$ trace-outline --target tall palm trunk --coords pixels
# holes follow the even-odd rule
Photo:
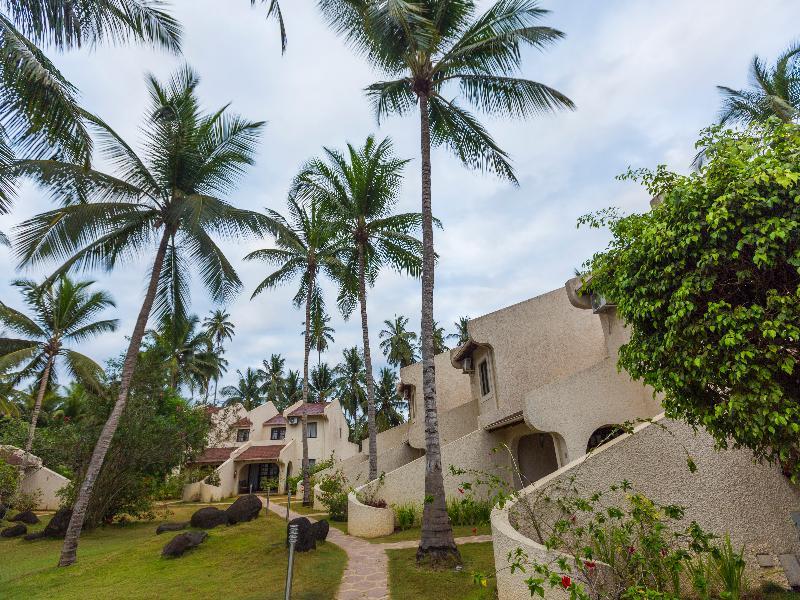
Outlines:
[[[75,562],[79,538],[94,485],[98,476],[125,406],[146,325],[152,308],[170,235],[170,230],[166,227],[156,254],[150,279],[143,303],[133,330],[121,373],[119,393],[114,406],[103,428],[93,451],[89,465],[78,493],[60,556],[59,566],[69,566]]]
[[[423,368],[423,384],[426,454],[425,493],[421,537],[416,557],[418,563],[428,562],[433,566],[447,566],[462,562],[455,543],[452,528],[447,511],[443,478],[436,398],[433,332],[433,301],[435,256],[434,252],[431,189],[430,127],[427,97],[420,95],[422,178],[422,215],[423,249],[421,317],[421,344]]]
[[[365,282],[365,266],[364,243],[358,242],[359,295],[365,367],[366,373],[369,448],[369,481],[377,480],[377,435],[374,390],[374,381],[372,369],[368,324]]]
[[[302,405],[303,409],[302,418],[302,447],[303,455],[302,459],[303,481],[303,505],[308,507],[311,503],[310,488],[310,477],[309,468],[307,427],[308,423],[307,410],[309,387],[309,368],[310,342],[310,317],[311,305],[315,280],[315,273],[312,268],[309,274],[309,279],[306,306],[306,315],[304,341],[304,371],[302,395]]]
[[[37,425],[38,419],[49,379],[53,363],[55,359],[55,354],[48,354],[48,358],[43,372],[41,378],[33,408],[22,464],[19,471],[18,478],[18,489],[20,489],[28,464]],[[54,340],[50,342],[55,346],[58,343]]]

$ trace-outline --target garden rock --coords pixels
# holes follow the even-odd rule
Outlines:
[[[249,521],[257,518],[262,506],[262,501],[255,495],[251,494],[240,497],[225,511],[228,517],[228,524],[234,524]]]
[[[159,535],[165,532],[170,532],[179,531],[185,529],[189,526],[189,522],[164,522],[159,525],[156,530],[156,534]]]
[[[72,514],[72,509],[68,508],[59,508],[45,527],[43,531],[44,537],[55,539],[61,539],[65,538],[66,534]]]
[[[226,513],[214,507],[206,507],[201,509],[200,509],[193,514],[190,521],[192,527],[203,529],[211,529],[220,525],[228,524],[228,517]]]
[[[317,542],[325,542],[330,528],[328,521],[323,519],[324,520],[317,521],[311,524],[312,535]]]
[[[8,519],[8,521],[25,523],[31,525],[36,524],[40,522],[39,518],[31,511],[24,511]]]
[[[162,551],[162,557],[171,557],[173,558],[182,556],[185,552],[203,543],[207,539],[208,535],[205,531],[191,531],[177,535],[165,545]]]
[[[17,524],[6,528],[0,531],[0,536],[8,538],[17,537],[27,534],[27,529],[26,525],[22,523]]]
[[[298,538],[294,549],[299,552],[305,552],[311,550],[316,549],[316,543],[312,528],[311,522],[306,517],[300,517],[291,520],[287,525],[287,538],[286,542],[287,548],[289,543],[288,536],[290,526],[294,525],[298,525]]]

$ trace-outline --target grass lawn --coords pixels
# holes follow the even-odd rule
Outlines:
[[[478,571],[487,574],[494,571],[494,560],[492,543],[486,542],[458,546],[464,565],[463,571],[433,571],[417,568],[415,559],[416,549],[388,550],[389,564],[389,578],[390,596],[392,600],[417,600],[421,598],[434,598],[438,600],[487,600],[496,598],[496,588],[494,579],[490,579],[488,587],[484,588],[473,583],[473,572]]]
[[[290,510],[301,515],[314,515],[327,512],[323,509],[316,509],[312,506],[303,506],[301,501],[296,502],[293,498]],[[279,499],[270,498],[270,505],[280,506],[285,514],[286,504],[286,497],[284,496]],[[314,517],[318,519],[326,517]]]
[[[56,567],[62,541],[46,540],[27,542],[21,539],[0,539],[0,589],[3,600],[28,599],[90,600],[97,599],[153,599],[164,600],[189,598],[282,599],[287,557],[284,545],[286,522],[272,513],[266,519],[263,512],[257,520],[230,527],[219,527],[209,531],[209,537],[202,545],[178,559],[161,559],[160,550],[175,533],[155,534],[155,529],[160,520],[104,527],[84,534],[81,539],[77,563],[68,569]],[[345,552],[333,544],[323,544],[316,551],[296,555],[293,599],[315,600],[334,597],[347,561]],[[199,506],[172,505],[169,520],[186,520]]]
[[[392,535],[366,539],[372,543],[387,543],[420,539],[421,533],[421,528],[415,527],[404,530],[396,530]],[[491,534],[491,525],[487,524],[478,526],[453,526],[454,537],[466,537],[476,535],[480,535]]]

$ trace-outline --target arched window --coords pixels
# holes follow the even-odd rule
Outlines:
[[[588,453],[604,443],[608,442],[622,434],[624,431],[619,425],[606,425],[595,430],[589,439],[586,452]]]

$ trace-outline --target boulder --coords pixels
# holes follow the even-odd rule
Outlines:
[[[0,531],[0,537],[4,537],[8,538],[17,537],[27,534],[27,526],[21,522],[17,524],[6,528]]]
[[[34,533],[29,533],[22,538],[26,541],[33,541],[37,540],[42,539],[46,536],[45,535],[43,531],[42,531]]]
[[[45,537],[55,539],[64,539],[72,516],[72,509],[68,508],[59,508],[47,524],[42,532]]]
[[[198,510],[191,516],[190,525],[195,528],[206,529],[211,529],[220,525],[228,524],[228,517],[226,513],[214,507],[206,507]]]
[[[205,531],[189,531],[176,536],[165,545],[162,551],[162,557],[167,557],[174,558],[182,556],[185,552],[203,543],[207,539],[208,535]]]
[[[25,511],[17,514],[13,517],[12,517],[7,520],[14,522],[19,522],[31,525],[36,524],[40,522],[39,518],[31,511]]]
[[[324,520],[317,521],[311,524],[311,528],[312,534],[314,538],[317,542],[325,542],[330,528],[328,521],[323,519]]]
[[[257,518],[262,506],[262,501],[256,495],[251,494],[240,497],[225,511],[228,517],[228,523],[233,524],[250,521]]]
[[[156,530],[156,534],[159,535],[165,532],[170,532],[179,531],[185,529],[189,526],[189,522],[164,522],[159,525]]]
[[[308,518],[303,517],[299,517],[291,520],[287,525],[287,533],[286,546],[288,547],[289,542],[288,535],[290,526],[294,525],[298,525],[298,538],[294,549],[299,552],[305,552],[316,548],[315,538],[312,532],[312,525]]]

